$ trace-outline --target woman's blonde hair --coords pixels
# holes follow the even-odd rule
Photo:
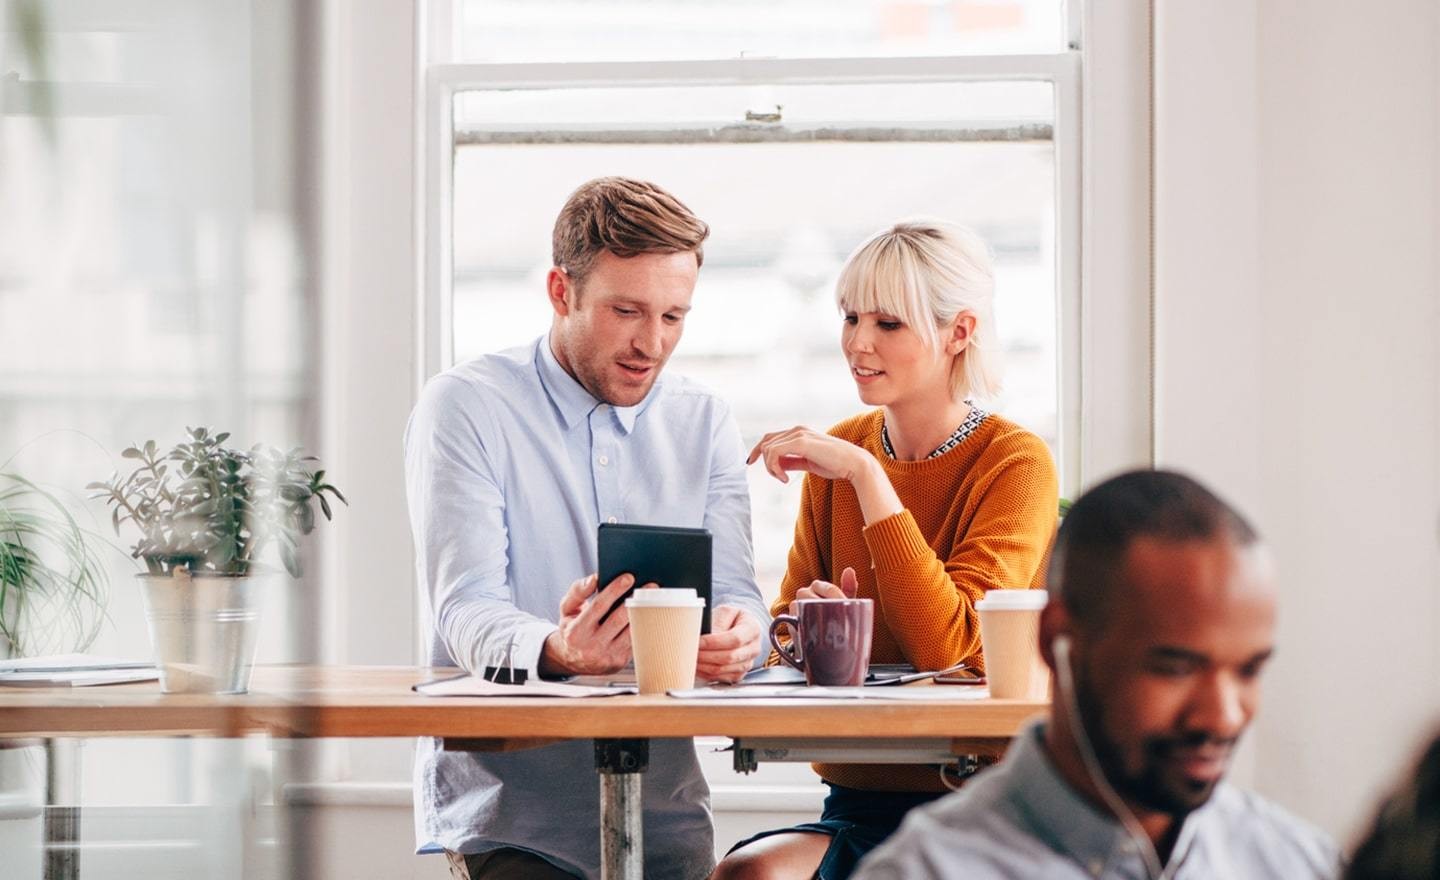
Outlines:
[[[941,347],[940,329],[949,326],[960,313],[971,313],[976,322],[966,348],[955,357],[951,372],[951,393],[958,399],[971,397],[992,398],[1000,391],[998,351],[993,314],[994,277],[990,252],[984,241],[966,227],[943,221],[915,218],[898,223],[869,237],[848,257],[836,286],[837,303],[842,312],[879,313],[894,317],[915,330],[931,349]]]

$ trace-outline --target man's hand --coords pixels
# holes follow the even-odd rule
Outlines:
[[[544,643],[539,665],[541,674],[605,674],[617,671],[629,662],[631,654],[628,614],[622,602],[602,623],[601,619],[634,582],[634,576],[627,573],[619,576],[597,594],[597,576],[592,574],[573,583],[561,601],[559,629],[549,635]],[[595,599],[587,603],[586,599],[593,594]]]
[[[755,658],[760,653],[762,632],[759,624],[751,614],[735,606],[719,605],[712,611],[711,632],[700,637],[697,667],[697,678],[714,681],[737,682],[751,667]]]

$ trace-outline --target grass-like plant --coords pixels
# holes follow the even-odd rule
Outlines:
[[[284,451],[259,444],[244,452],[224,446],[228,433],[211,434],[208,428],[187,428],[189,439],[162,453],[153,440],[124,450],[121,456],[138,462],[126,477],[116,473],[107,481],[88,485],[112,508],[112,523],[118,535],[127,521],[141,533],[131,555],[144,561],[151,575],[169,575],[182,568],[194,573],[246,575],[272,545],[289,574],[300,577],[299,538],[315,529],[315,502],[327,520],[333,516],[328,494],[347,504],[340,490],[324,481],[325,470],[309,470],[314,457],[302,455],[299,448]]]
[[[103,539],[81,526],[60,498],[23,477],[13,473],[0,473],[0,632],[12,653],[23,655],[50,649],[83,650],[93,642],[105,618],[107,578],[98,550],[104,545]]]

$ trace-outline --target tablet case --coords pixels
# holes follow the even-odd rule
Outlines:
[[[701,632],[709,634],[712,602],[712,538],[708,530],[702,529],[617,523],[601,523],[598,532],[598,589],[602,589],[622,573],[635,574],[635,588],[654,582],[661,587],[694,589],[705,602]],[[611,610],[625,600],[623,596]]]

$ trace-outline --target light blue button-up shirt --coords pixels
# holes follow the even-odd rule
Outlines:
[[[573,581],[596,571],[598,523],[625,522],[707,528],[713,535],[713,602],[742,607],[764,626],[769,619],[754,578],[744,447],[729,408],[716,396],[682,377],[662,374],[641,404],[617,408],[596,400],[560,366],[544,336],[535,343],[458,365],[428,382],[413,412],[405,436],[407,488],[430,663],[479,671],[508,659],[535,674],[544,641],[557,626],[559,603]],[[505,754],[442,752],[436,739],[420,740],[415,775],[417,838],[458,852],[477,853],[503,846],[526,848],[583,877],[599,877],[599,787],[592,743],[583,741]],[[652,740],[644,782],[644,850],[647,877],[703,878],[714,865],[709,794],[690,740]]]
[[[929,877],[962,880],[1146,880],[1148,874],[1142,853],[1115,818],[1098,810],[1072,789],[1055,768],[1043,744],[1043,725],[1034,725],[1019,737],[1000,765],[982,772],[959,792],[908,813],[900,829],[861,863],[855,880],[924,880]],[[1167,867],[1173,880],[1328,880],[1340,874],[1340,852],[1324,834],[1259,797],[1222,782],[1206,804],[1185,818]]]

